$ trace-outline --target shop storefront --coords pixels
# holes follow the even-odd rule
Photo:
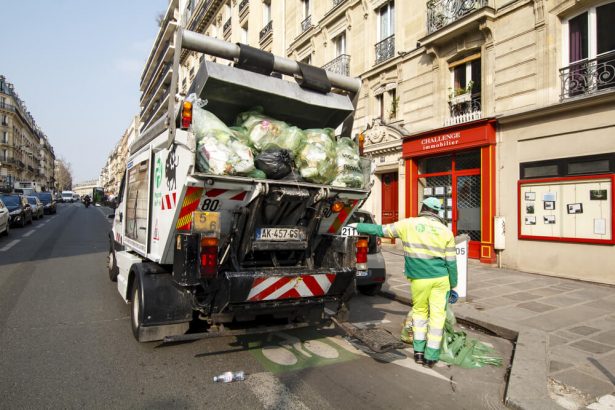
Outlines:
[[[488,263],[496,262],[493,246],[493,218],[495,214],[495,151],[496,119],[485,119],[404,137],[402,149],[406,173],[406,199],[405,217],[415,216],[419,213],[421,201],[426,197],[433,196],[441,200],[443,207],[441,214],[448,222],[450,227],[455,235],[464,234],[470,236],[469,257]]]

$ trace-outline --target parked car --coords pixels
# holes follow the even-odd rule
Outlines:
[[[29,203],[32,209],[32,213],[33,219],[37,219],[36,220],[40,219],[44,217],[44,206],[43,204],[37,196],[27,196],[28,203]]]
[[[9,210],[10,220],[10,225],[18,225],[24,228],[27,223],[32,223],[33,218],[32,209],[26,198],[19,194],[2,194],[0,198]]]
[[[56,205],[56,201],[51,193],[47,192],[42,192],[38,194],[38,196],[43,205],[44,209],[44,213],[49,214],[54,214],[57,212]]]
[[[384,258],[381,251],[381,238],[369,234],[367,267],[368,271],[358,271],[356,276],[357,288],[360,292],[366,295],[372,296],[380,291],[386,278],[386,268]],[[346,223],[376,223],[373,216],[370,212],[359,210],[354,213]]]
[[[9,211],[2,200],[0,200],[0,232],[4,235],[8,235],[10,230],[10,220]]]

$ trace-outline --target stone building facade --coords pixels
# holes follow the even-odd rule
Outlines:
[[[615,21],[615,1],[535,0],[431,0],[427,1],[361,0],[217,0],[171,1],[156,44],[163,44],[169,26],[172,32],[179,24],[193,30],[233,42],[241,42],[323,68],[361,78],[363,83],[355,117],[354,133],[366,135],[366,151],[375,160],[376,172],[372,194],[364,207],[375,214],[381,224],[417,214],[424,196],[437,196],[443,201],[443,214],[456,234],[468,234],[470,258],[533,272],[615,284],[614,229],[613,175],[615,171],[614,109],[615,105],[615,39],[609,28]],[[178,96],[185,95],[202,57],[195,53],[183,52],[178,85]],[[148,81],[163,64],[165,47],[154,46],[149,62],[143,77]]]
[[[26,106],[17,93],[13,84],[9,82],[4,76],[0,75],[0,188],[7,191],[17,187],[31,187],[37,190],[53,190],[54,184],[54,170],[55,156],[53,148],[49,142],[47,137],[38,126]]]
[[[139,116],[135,116],[110,154],[107,159],[105,165],[101,171],[98,182],[99,186],[103,188],[106,195],[111,195],[116,196],[119,191],[121,181],[126,168],[126,162],[128,154],[129,145],[138,137],[140,122]]]

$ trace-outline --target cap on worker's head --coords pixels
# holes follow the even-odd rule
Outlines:
[[[435,211],[438,212],[441,210],[441,204],[440,200],[434,197],[428,197],[422,201],[422,204]]]

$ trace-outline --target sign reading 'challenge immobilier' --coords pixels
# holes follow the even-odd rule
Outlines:
[[[461,134],[462,133],[458,132],[453,133],[431,137],[427,137],[420,140],[421,145],[423,150],[427,150],[445,147],[452,146],[459,144],[461,138]]]
[[[485,119],[474,123],[464,128],[458,127],[446,130],[441,129],[423,133],[405,138],[403,142],[403,155],[405,158],[429,155],[456,151],[493,144],[495,144],[495,120],[491,119]]]

